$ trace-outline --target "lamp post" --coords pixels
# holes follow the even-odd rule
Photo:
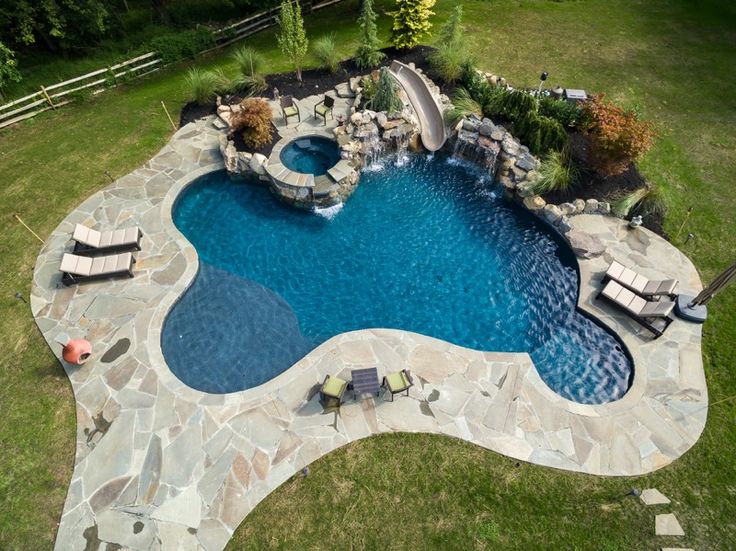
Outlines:
[[[546,81],[548,77],[548,73],[547,71],[543,71],[540,76],[540,81],[538,89],[538,96],[541,96],[541,93],[544,82]]]

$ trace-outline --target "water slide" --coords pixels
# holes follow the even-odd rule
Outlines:
[[[391,62],[390,71],[405,91],[417,115],[420,125],[420,132],[423,146],[430,151],[437,151],[443,146],[446,140],[446,133],[442,111],[437,100],[432,94],[422,76],[408,66],[395,60]]]

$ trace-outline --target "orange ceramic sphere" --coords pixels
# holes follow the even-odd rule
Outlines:
[[[70,364],[81,365],[90,357],[92,351],[92,347],[90,342],[84,339],[71,339],[64,347],[62,355],[64,360]]]

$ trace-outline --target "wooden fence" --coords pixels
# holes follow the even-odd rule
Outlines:
[[[46,111],[59,108],[72,102],[78,95],[85,94],[96,95],[122,82],[146,76],[164,67],[159,52],[150,52],[143,55],[58,83],[47,86],[41,86],[39,91],[7,103],[0,106],[0,129],[35,116]],[[216,46],[199,53],[203,54],[226,46],[274,25],[280,10],[280,5],[214,31]],[[302,9],[306,14],[338,3],[343,0],[325,0],[320,2],[302,2]]]

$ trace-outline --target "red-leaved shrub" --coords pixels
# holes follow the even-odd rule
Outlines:
[[[258,98],[247,98],[239,104],[239,110],[233,114],[231,121],[231,128],[233,133],[238,132],[242,132],[244,142],[247,147],[257,149],[270,142],[272,138],[271,127],[272,113],[269,105],[265,100]]]
[[[598,172],[606,176],[616,175],[624,172],[631,163],[640,157],[652,147],[655,135],[650,123],[639,120],[637,114],[605,100],[605,95],[601,94],[594,97],[584,105],[584,118],[591,144],[591,153],[590,163]]]

